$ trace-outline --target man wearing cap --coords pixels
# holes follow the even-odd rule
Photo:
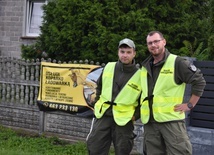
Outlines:
[[[93,119],[90,132],[87,138],[87,146],[89,155],[108,155],[110,147],[112,142],[115,149],[115,155],[129,155],[133,147],[133,141],[135,136],[134,132],[133,134],[134,126],[133,122],[139,118],[139,107],[138,100],[141,93],[140,80],[140,70],[136,66],[134,59],[136,53],[135,49],[135,45],[133,41],[127,38],[125,38],[119,42],[118,50],[118,54],[119,60],[116,62],[109,62],[105,67],[98,81],[97,88],[97,92],[94,104],[94,114],[95,118]]]

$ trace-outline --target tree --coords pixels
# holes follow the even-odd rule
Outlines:
[[[209,27],[203,25],[203,22],[207,21],[207,8],[210,0],[198,0],[197,2],[190,0],[182,0],[172,1],[164,0],[160,1],[156,0],[71,0],[53,0],[44,6],[44,12],[43,23],[41,27],[41,34],[36,43],[37,51],[45,51],[50,58],[63,61],[78,60],[83,60],[85,59],[102,62],[114,61],[117,60],[117,47],[120,40],[127,37],[135,41],[137,49],[137,61],[140,62],[147,56],[146,37],[147,33],[152,30],[158,30],[162,32],[167,40],[167,47],[172,53],[179,54],[179,49],[184,45],[181,43],[185,40],[192,42],[196,37],[201,42],[206,42],[208,37],[206,31]]]
[[[132,10],[142,5],[140,0],[135,3],[132,3],[128,0],[121,1],[121,0],[114,1],[102,0],[104,1],[74,0],[61,0],[59,1],[50,1],[44,8],[44,20],[41,29],[41,34],[38,40],[41,50],[46,52],[50,58],[57,58],[64,61],[86,59],[104,62],[117,60],[117,47],[120,40],[126,37],[133,39],[138,46],[138,56],[144,56],[143,48],[145,50],[141,44],[146,32],[144,32],[145,27],[150,27],[153,23],[148,19],[142,9]]]

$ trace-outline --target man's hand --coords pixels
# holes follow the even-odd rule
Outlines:
[[[135,116],[133,116],[132,119],[132,121],[135,121]]]
[[[191,111],[190,110],[187,105],[187,103],[183,104],[178,104],[174,106],[174,111],[176,112],[180,112],[180,114],[187,111]]]

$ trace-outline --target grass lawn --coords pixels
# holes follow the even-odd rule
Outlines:
[[[85,143],[81,142],[80,142],[74,144],[61,140],[56,137],[52,137],[48,138],[44,136],[32,135],[27,134],[19,131],[14,130],[0,126],[0,155],[87,155],[87,151]]]
[[[67,141],[62,140],[56,137],[51,137],[39,136],[38,134],[32,133],[27,132],[22,130],[15,130],[8,128],[4,127],[0,125],[0,155],[86,155],[88,154],[86,146],[87,145],[83,142],[71,143]],[[112,148],[109,155],[115,155],[114,151]],[[131,155],[139,155],[135,153]]]

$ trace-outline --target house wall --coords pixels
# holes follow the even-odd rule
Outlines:
[[[25,11],[25,4],[26,0],[1,0],[0,3],[0,54],[1,56],[20,57],[21,55],[21,45],[24,44],[31,44],[36,41],[34,40],[37,38],[23,36],[24,21]]]

